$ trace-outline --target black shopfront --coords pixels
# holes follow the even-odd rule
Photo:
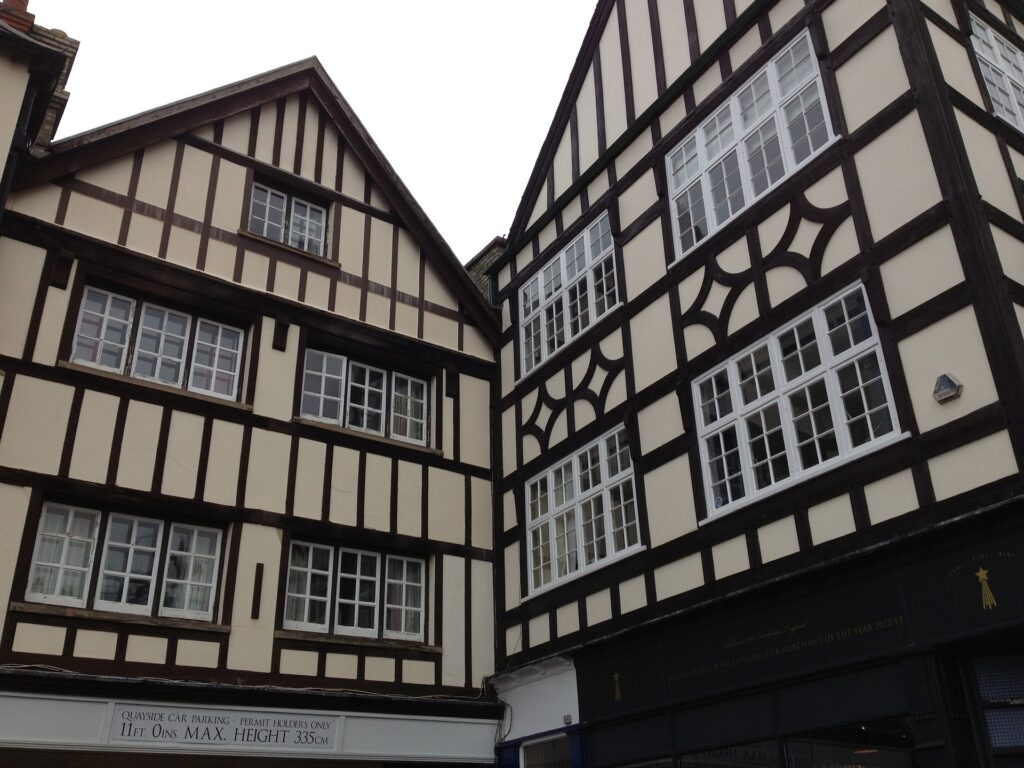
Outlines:
[[[590,768],[643,765],[652,768],[962,768],[1024,766],[1024,507],[1009,507],[863,555],[846,564],[816,570],[595,646],[576,655],[581,721],[579,753]]]

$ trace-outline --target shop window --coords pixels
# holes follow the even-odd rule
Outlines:
[[[70,355],[71,362],[166,385],[229,400],[235,399],[239,388],[245,333],[240,329],[211,319],[173,310],[92,286],[85,286]]]
[[[570,760],[569,739],[565,737],[558,738],[524,745],[522,749],[522,758],[521,762],[522,768],[571,768]]]
[[[900,436],[891,390],[877,332],[863,288],[857,285],[833,297],[695,381],[692,389],[697,411],[704,484],[709,516],[730,511],[881,447]]]
[[[222,532],[218,529],[115,513],[108,513],[76,506],[46,502],[43,507],[34,547],[26,599],[32,602],[146,615],[156,614],[160,616],[212,620],[220,558]],[[90,605],[90,584],[99,580]]]
[[[1009,756],[1024,757],[1024,655],[978,658],[974,662],[980,700],[990,748],[997,758],[1004,759]]]

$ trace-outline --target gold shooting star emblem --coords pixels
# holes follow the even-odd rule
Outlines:
[[[614,699],[617,703],[622,701],[622,696],[620,684],[620,675],[617,671],[612,675],[614,686]]]
[[[983,610],[989,610],[997,606],[997,602],[994,595],[989,582],[989,570],[981,567],[975,574],[979,581],[981,589],[982,606]]]

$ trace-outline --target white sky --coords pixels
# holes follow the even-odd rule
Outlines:
[[[30,0],[29,9],[41,26],[60,29],[82,43],[67,87],[72,95],[58,132],[59,139],[313,55],[319,59],[410,190],[464,263],[497,235],[506,235],[595,7],[596,0],[312,0],[181,0],[172,3],[137,0]]]

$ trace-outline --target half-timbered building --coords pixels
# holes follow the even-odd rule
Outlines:
[[[980,0],[600,0],[508,236],[506,254],[491,268],[501,309],[500,386],[494,394],[498,693],[509,705],[498,755],[501,766],[1011,766],[1024,760],[1024,532],[1020,459],[1024,445],[1024,198],[1024,11],[1018,2]]]
[[[12,146],[0,247],[0,764],[130,766],[143,755],[149,765],[238,764],[229,757],[329,760],[491,764],[500,705],[483,683],[493,668],[491,445],[488,430],[497,325],[491,309],[318,62],[306,60],[70,138],[32,145],[66,59],[0,22],[0,140]],[[33,30],[24,3],[8,3]]]

